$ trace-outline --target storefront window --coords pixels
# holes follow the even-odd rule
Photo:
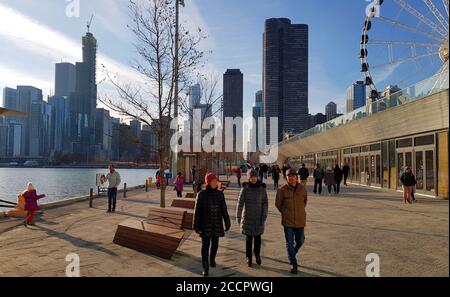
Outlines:
[[[382,145],[382,150],[381,154],[382,160],[382,187],[387,188],[389,187],[389,159],[388,142],[383,142]]]
[[[395,141],[389,141],[388,150],[389,148],[389,177],[390,183],[389,187],[393,189],[395,189],[397,184],[396,164],[395,160],[396,154],[396,150]]]

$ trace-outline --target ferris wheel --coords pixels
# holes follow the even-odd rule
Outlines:
[[[366,18],[363,26],[360,44],[361,71],[364,75],[366,86],[370,89],[369,96],[372,100],[380,99],[380,91],[377,87],[383,83],[391,85],[402,85],[411,84],[444,71],[448,71],[449,49],[449,0],[375,0],[366,8]]]

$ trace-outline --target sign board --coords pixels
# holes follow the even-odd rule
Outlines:
[[[100,189],[107,189],[107,180],[105,175],[100,173],[96,174],[96,186]]]

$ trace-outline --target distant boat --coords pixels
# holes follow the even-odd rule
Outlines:
[[[23,165],[23,166],[28,167],[35,167],[39,166],[39,163],[36,161],[26,161]]]

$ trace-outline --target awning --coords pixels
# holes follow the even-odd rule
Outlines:
[[[25,116],[27,113],[3,108],[0,108],[0,116]]]

